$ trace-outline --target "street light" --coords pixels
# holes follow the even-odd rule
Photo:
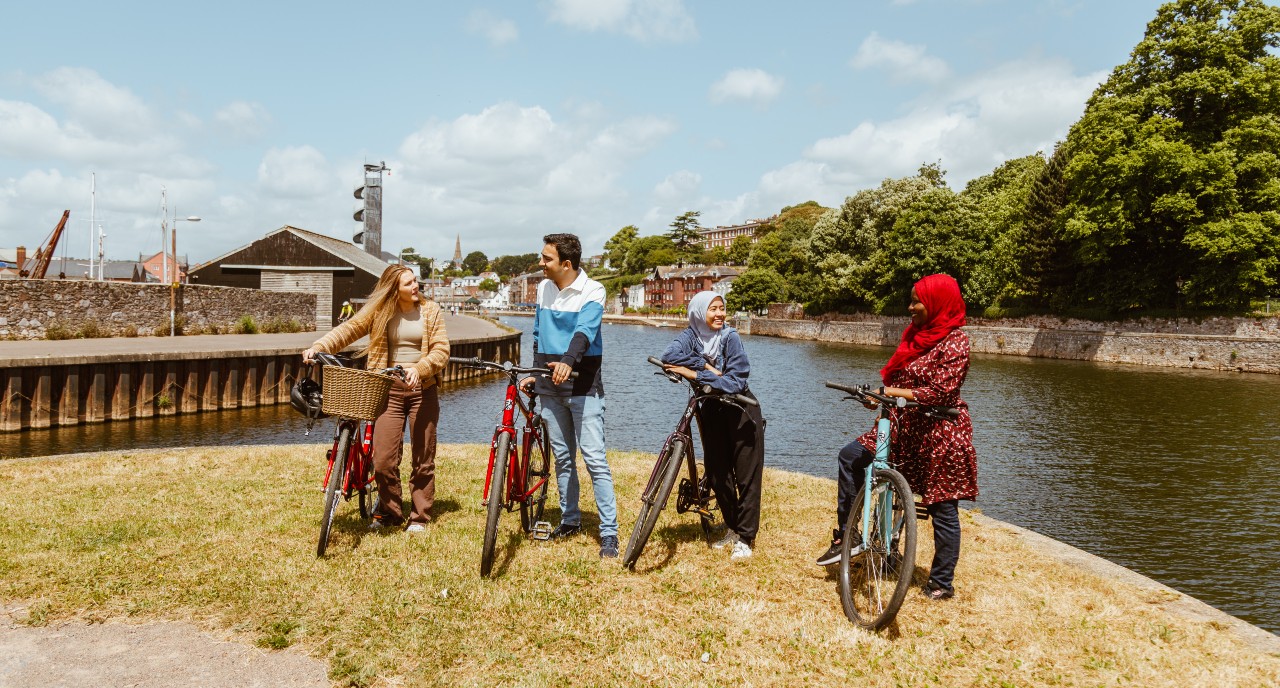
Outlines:
[[[1181,276],[1178,276],[1175,281],[1175,285],[1177,289],[1177,293],[1175,299],[1175,331],[1180,331],[1180,305],[1182,294],[1182,290],[1184,282]]]
[[[176,324],[176,291],[179,281],[179,271],[177,260],[178,255],[176,251],[176,223],[179,221],[200,222],[202,218],[195,216],[189,216],[185,218],[173,218],[173,226],[169,229],[172,245],[172,259],[174,263],[174,267],[171,285],[170,314],[170,337],[175,336]]]

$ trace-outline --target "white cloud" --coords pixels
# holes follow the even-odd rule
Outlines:
[[[119,140],[136,140],[154,133],[157,119],[151,109],[129,91],[108,82],[91,69],[62,67],[34,78],[31,83],[46,99],[65,108],[68,122],[90,135]]]
[[[271,122],[271,118],[265,107],[256,102],[234,101],[214,113],[212,121],[219,132],[235,141],[247,142],[256,140],[262,137]]]
[[[466,22],[467,29],[472,33],[482,36],[493,46],[499,46],[516,41],[519,36],[519,31],[515,23],[510,20],[483,9],[472,10],[468,16]]]
[[[874,32],[862,42],[849,64],[856,69],[885,69],[896,79],[904,81],[921,81],[933,83],[941,81],[949,76],[950,70],[946,63],[941,59],[927,55],[925,47],[882,38]]]
[[[258,168],[257,180],[262,189],[277,197],[305,199],[334,193],[338,181],[330,171],[330,167],[323,154],[312,146],[307,145],[280,149],[274,148],[267,150]]]
[[[710,87],[709,98],[714,103],[722,103],[732,101],[746,102],[761,106],[767,105],[779,96],[785,80],[759,69],[733,69]]]
[[[1068,63],[1058,61],[1020,61],[977,74],[923,94],[905,114],[888,120],[859,122],[847,133],[817,140],[805,150],[801,159],[763,174],[755,191],[724,202],[724,208],[742,207],[742,218],[775,212],[780,207],[812,199],[833,207],[858,190],[873,187],[885,178],[913,175],[922,163],[940,161],[952,188],[959,188],[972,179],[989,173],[1003,161],[1041,151],[1049,152],[1081,115],[1085,101],[1107,74],[1102,72],[1080,76],[1073,73]]]
[[[667,41],[678,42],[694,40],[697,36],[695,22],[684,6],[683,0],[551,0],[545,6],[550,19],[575,29],[590,31],[619,32],[641,41]]]
[[[702,181],[701,175],[688,170],[680,170],[669,175],[661,182],[654,187],[653,194],[656,200],[664,205],[675,206],[686,204],[696,197]]]

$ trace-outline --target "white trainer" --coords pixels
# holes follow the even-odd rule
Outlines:
[[[740,540],[734,544],[731,556],[731,560],[741,560],[750,558],[752,555],[752,550],[750,546]]]

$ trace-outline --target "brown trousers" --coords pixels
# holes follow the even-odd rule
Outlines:
[[[407,422],[411,443],[411,466],[409,477],[412,511],[409,518],[411,523],[428,523],[431,519],[430,512],[434,502],[435,482],[436,437],[439,414],[438,390],[434,383],[425,389],[411,390],[401,381],[396,380],[391,389],[387,408],[375,421],[373,441],[373,465],[379,492],[379,512],[382,522],[392,524],[404,521],[400,472],[405,428]]]

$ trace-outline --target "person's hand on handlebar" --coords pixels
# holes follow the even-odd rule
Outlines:
[[[677,374],[689,380],[693,380],[697,378],[697,373],[687,367],[668,364],[664,364],[663,367],[664,371],[665,371]]]
[[[551,362],[548,366],[552,372],[551,379],[552,384],[559,385],[566,381],[572,371],[572,367],[566,364],[559,362]]]
[[[303,351],[302,353],[303,363],[310,364],[315,360],[315,356],[319,351],[319,349],[313,346]]]
[[[411,389],[417,389],[420,381],[420,375],[416,367],[410,366],[403,369],[403,382]]]
[[[531,375],[520,380],[518,384],[521,390],[527,394],[529,394],[534,383],[534,377]]]

